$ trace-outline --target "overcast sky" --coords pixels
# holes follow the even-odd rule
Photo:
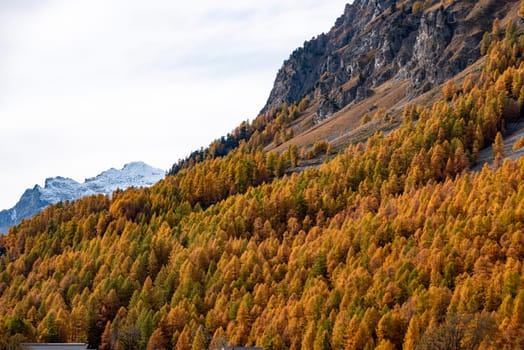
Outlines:
[[[46,177],[65,176],[81,181],[111,167],[120,168],[126,163],[140,160],[166,171],[176,161],[230,131],[243,120],[254,118],[266,102],[278,69],[293,50],[312,37],[329,30],[343,12],[346,1],[340,0],[201,0],[192,2],[176,0],[0,0],[0,209],[12,207],[26,188],[43,183]]]

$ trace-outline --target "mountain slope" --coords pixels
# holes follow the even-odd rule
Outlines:
[[[316,104],[315,121],[321,121],[352,102],[358,102],[372,95],[379,86],[392,79],[398,83],[406,80],[405,95],[412,97],[429,90],[455,75],[480,58],[480,44],[484,33],[490,30],[494,19],[504,17],[509,13],[514,13],[517,1],[501,0],[431,1],[355,0],[352,4],[348,4],[343,14],[329,32],[307,42],[293,53],[278,72],[274,85],[263,111],[278,107],[283,103],[297,103],[306,96]]]
[[[265,139],[280,127],[293,125],[307,109],[306,103],[281,107],[263,124],[274,130],[254,130],[249,140],[214,158],[212,146],[195,161],[151,187],[116,192],[113,197],[95,196],[46,208],[43,212],[13,228],[0,242],[5,249],[0,260],[0,348],[6,339],[53,341],[86,341],[98,349],[218,349],[227,345],[261,346],[267,349],[523,349],[524,309],[524,160],[504,160],[502,135],[507,126],[524,120],[524,23],[520,20],[488,34],[489,46],[477,69],[465,73],[464,77],[447,83],[439,94],[420,100],[428,103],[405,105],[394,128],[385,133],[377,132],[318,165],[284,177],[300,157],[292,146],[281,153],[264,153]],[[481,150],[494,143],[496,163],[477,172],[470,171]],[[377,121],[391,120],[385,111],[377,111]],[[328,153],[321,143],[317,150]]]
[[[441,93],[441,84],[448,79],[458,77],[458,85],[469,73],[478,73],[483,65],[481,46],[485,50],[490,41],[484,35],[492,30],[494,19],[498,20],[498,31],[504,28],[510,20],[517,21],[519,0],[502,0],[425,1],[357,0],[347,6],[330,31],[310,40],[291,54],[277,74],[272,90],[260,116],[251,122],[244,123],[225,138],[218,139],[205,150],[197,151],[173,166],[170,173],[174,174],[180,169],[205,159],[224,155],[239,145],[242,140],[252,148],[263,146],[266,151],[286,152],[289,147],[297,147],[300,154],[307,154],[314,149],[315,143],[330,142],[332,152],[343,151],[348,144],[361,142],[377,131],[389,132],[396,127],[405,105],[414,101],[430,106]],[[315,162],[315,160],[300,161],[300,169]],[[316,164],[321,163],[323,159],[316,158]]]
[[[27,189],[13,208],[0,211],[0,233],[6,233],[8,228],[19,223],[23,219],[31,217],[49,205],[64,201],[72,201],[89,195],[100,194],[110,194],[117,189],[125,189],[129,187],[143,187],[150,186],[164,178],[165,172],[160,169],[156,169],[142,162],[134,162],[125,165],[121,170],[112,168],[92,178],[87,178],[83,183],[79,183],[72,179],[60,177],[50,178],[46,179],[44,187],[37,185],[32,189]]]

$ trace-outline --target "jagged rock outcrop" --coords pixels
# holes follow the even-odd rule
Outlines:
[[[322,120],[352,102],[357,102],[373,94],[373,90],[390,79],[409,80],[407,95],[413,97],[443,82],[464,69],[480,57],[480,42],[485,31],[489,31],[494,17],[503,17],[517,0],[488,0],[480,2],[473,0],[463,1],[445,5],[439,0],[429,1],[355,0],[353,4],[347,4],[344,13],[329,32],[306,42],[303,47],[295,50],[279,71],[268,100],[262,112],[286,103],[298,102],[305,96],[316,102],[317,121]]]

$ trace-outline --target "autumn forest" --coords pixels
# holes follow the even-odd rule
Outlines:
[[[227,345],[259,346],[265,349],[524,349],[524,159],[512,160],[505,158],[503,143],[508,124],[518,122],[524,109],[524,37],[521,27],[512,21],[503,29],[495,22],[493,31],[483,37],[483,67],[460,80],[444,84],[439,98],[430,106],[409,104],[397,119],[399,126],[389,133],[377,132],[365,142],[350,145],[344,150],[336,153],[326,141],[306,150],[292,146],[283,152],[266,152],[267,145],[291,138],[289,124],[307,108],[308,100],[284,105],[240,126],[237,130],[175,165],[166,179],[152,187],[115,192],[111,198],[100,195],[54,205],[12,229],[0,242],[7,249],[0,257],[0,348],[14,348],[19,341],[84,342],[97,349],[212,349]],[[472,172],[480,150],[492,146],[494,163]],[[302,161],[320,158],[320,165],[297,171]],[[396,118],[384,112],[375,116],[387,122]]]

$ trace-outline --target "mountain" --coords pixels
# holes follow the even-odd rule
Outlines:
[[[244,140],[251,147],[263,146],[266,151],[282,153],[295,146],[301,154],[315,153],[315,144],[329,143],[332,152],[343,151],[348,145],[364,141],[376,131],[388,132],[397,127],[406,104],[418,103],[430,106],[441,94],[442,84],[450,79],[460,85],[467,74],[481,70],[486,50],[492,37],[488,34],[496,27],[499,35],[511,20],[517,21],[519,0],[406,1],[378,0],[356,0],[346,6],[343,13],[329,31],[307,41],[293,52],[278,71],[273,87],[260,115],[251,122],[245,122],[225,137],[216,140],[206,149],[193,152],[189,157],[176,163],[169,174],[208,158],[222,156],[236,147]],[[313,157],[300,165],[298,169],[322,163],[322,159]]]
[[[460,72],[480,58],[480,44],[484,33],[490,31],[494,18],[504,18],[511,10],[516,2],[507,0],[417,1],[377,0],[357,0],[346,6],[344,13],[329,32],[306,42],[304,46],[294,51],[279,71],[263,112],[279,107],[282,103],[293,104],[306,97],[315,104],[315,122],[320,122],[351,103],[357,103],[376,93],[385,83],[392,81],[404,90],[404,95],[412,98],[437,86]]]
[[[122,169],[118,170],[113,168],[109,169],[92,178],[87,178],[82,184],[70,178],[59,177],[49,178],[45,180],[45,184],[43,188],[39,185],[35,185],[32,189],[27,189],[13,208],[0,211],[0,233],[6,233],[8,228],[19,223],[22,220],[33,216],[49,205],[64,201],[69,201],[76,200],[83,197],[96,194],[110,194],[117,189],[125,189],[129,187],[145,187],[150,186],[161,180],[165,175],[165,171],[154,168],[142,162],[133,162],[125,165]]]
[[[402,8],[408,18],[437,18],[450,10],[475,19],[454,34],[471,33],[484,24],[474,13],[498,14],[480,40],[480,56],[472,51],[471,63],[440,86],[418,89],[415,81],[392,78],[359,102],[351,102],[321,121],[313,120],[321,104],[314,95],[298,96],[299,100],[278,105],[175,165],[170,174],[153,186],[116,191],[112,196],[89,196],[76,201],[48,206],[39,214],[11,228],[6,236],[0,236],[0,348],[15,348],[16,342],[88,342],[93,349],[214,349],[241,346],[281,349],[345,350],[350,349],[524,349],[524,199],[524,138],[516,132],[524,122],[524,1],[431,0],[386,2],[356,0],[352,6],[358,31],[383,18],[385,26]],[[437,55],[419,68],[453,71],[455,53],[446,60]],[[431,46],[441,39],[430,30],[421,44]],[[383,41],[398,27],[382,28]],[[380,52],[371,50],[368,58],[375,61]],[[508,159],[508,146],[514,151]]]

